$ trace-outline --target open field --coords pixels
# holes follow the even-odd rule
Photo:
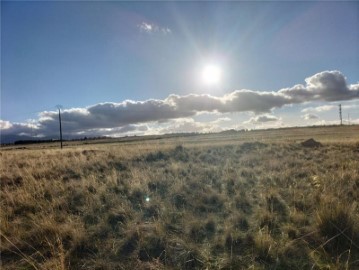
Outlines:
[[[359,269],[359,126],[301,128],[200,135],[179,137],[175,136],[81,142],[67,142],[64,150],[57,149],[58,144],[46,144],[4,147],[0,150],[1,164],[1,253],[2,269]],[[311,137],[323,144],[319,147],[304,147],[299,143]]]

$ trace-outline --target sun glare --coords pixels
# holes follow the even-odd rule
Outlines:
[[[210,85],[218,84],[220,82],[221,76],[221,70],[218,66],[214,65],[208,65],[204,67],[202,74],[202,80],[205,84]]]

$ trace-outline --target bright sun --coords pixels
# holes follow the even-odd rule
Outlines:
[[[220,82],[221,78],[221,70],[218,66],[214,65],[209,65],[205,66],[202,72],[202,79],[205,84],[210,85],[218,84]]]

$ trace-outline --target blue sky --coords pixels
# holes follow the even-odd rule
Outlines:
[[[30,122],[32,130],[37,130],[36,135],[50,135],[55,132],[55,105],[62,104],[64,112],[64,129],[68,128],[67,135],[82,134],[106,134],[114,136],[189,131],[217,131],[228,128],[249,128],[299,125],[328,124],[337,121],[337,104],[342,103],[353,122],[359,121],[358,85],[359,63],[359,2],[155,2],[79,1],[33,2],[1,1],[1,128],[3,133],[28,134]],[[313,95],[308,98],[298,97],[297,92],[282,92],[286,97],[286,102],[265,98],[260,93],[274,94],[299,84]],[[210,84],[204,83],[202,74],[205,66],[210,64],[219,68],[221,74],[218,82]],[[255,95],[248,100],[242,89],[253,91]],[[334,82],[340,94],[335,94],[329,89]],[[322,110],[315,110],[324,106],[332,106]],[[339,83],[346,78],[344,85]]]

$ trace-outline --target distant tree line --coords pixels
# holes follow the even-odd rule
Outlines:
[[[46,143],[57,142],[60,140],[58,139],[48,139],[36,140],[30,139],[28,140],[18,140],[13,143],[15,145],[31,144]],[[85,137],[69,139],[62,141],[79,141],[92,140],[106,139],[110,138],[105,136],[91,137],[86,137],[85,135]],[[11,145],[11,143],[8,144]]]

